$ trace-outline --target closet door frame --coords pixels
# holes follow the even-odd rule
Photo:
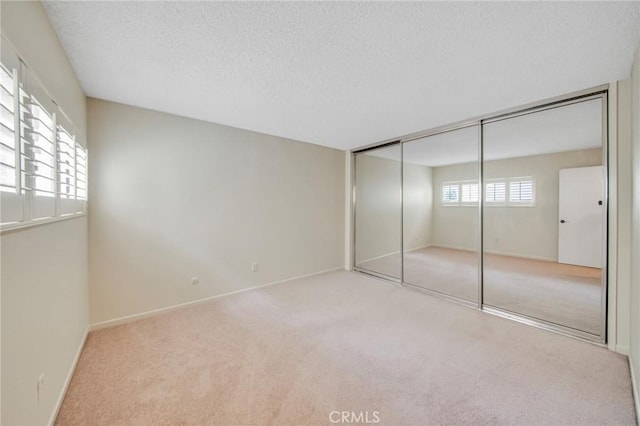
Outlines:
[[[608,265],[609,257],[608,249],[609,245],[609,196],[610,192],[608,134],[608,90],[602,90],[597,92],[546,103],[542,105],[481,120],[481,130],[484,125],[540,112],[600,99],[601,103],[602,160],[604,185],[604,192],[603,201],[604,207],[602,249],[600,325],[600,334],[595,334],[536,318],[481,303],[479,309],[492,314],[550,331],[603,345],[607,344],[607,301],[609,278],[609,269]],[[482,263],[481,270],[480,289],[483,294],[484,282]],[[480,130],[480,145],[484,145],[483,131]],[[483,226],[483,217],[481,212],[480,217],[481,226]],[[483,238],[484,228],[481,232],[481,241]],[[479,167],[483,169],[483,162]],[[481,204],[484,208],[484,199]]]
[[[351,156],[352,208],[351,227],[352,231],[351,240],[351,264],[352,270],[397,284],[402,285],[403,283],[404,264],[403,241],[403,208],[402,189],[403,169],[402,144],[400,140],[379,144],[351,151]],[[397,145],[400,149],[400,189],[401,193],[400,204],[400,265],[400,278],[394,277],[364,268],[358,266],[356,262],[357,251],[356,239],[357,191],[356,166],[357,168],[356,155],[383,148],[393,147]]]

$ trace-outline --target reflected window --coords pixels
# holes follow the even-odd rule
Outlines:
[[[533,206],[535,203],[535,179],[532,177],[515,177],[513,178],[501,178],[488,180],[485,186],[485,201],[488,205],[501,206]]]
[[[459,184],[444,184],[442,187],[442,202],[445,204],[454,204],[459,202]]]
[[[490,182],[486,184],[485,192],[486,196],[485,201],[489,203],[504,203],[506,200],[506,183],[503,181],[497,181],[495,182]]]
[[[531,178],[527,178],[523,179],[519,178],[520,179],[512,179],[509,184],[509,199],[510,203],[525,204],[533,204],[534,200],[534,180]]]
[[[479,198],[479,185],[474,181],[461,181],[459,182],[450,182],[442,184],[442,205],[477,205]]]
[[[477,203],[479,199],[478,195],[479,193],[479,187],[477,183],[468,183],[461,185],[461,191],[462,195],[461,199],[462,203]]]

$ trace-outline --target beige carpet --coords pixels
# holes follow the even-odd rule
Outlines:
[[[90,334],[56,423],[60,425],[329,425],[331,411],[368,412],[371,420],[377,410],[381,425],[632,425],[635,421],[627,358],[593,345],[543,331],[448,302],[356,273],[335,272],[233,295],[181,310]]]
[[[562,325],[597,335],[601,333],[601,270],[597,269],[500,255],[485,254],[484,283],[484,303],[489,305],[520,314]],[[428,247],[405,252],[405,282],[474,302],[478,300],[478,255],[473,252],[436,247]],[[400,254],[394,254],[358,265],[366,269],[392,276],[399,276]]]

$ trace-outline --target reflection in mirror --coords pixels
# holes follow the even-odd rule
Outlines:
[[[484,155],[483,172],[485,194],[483,219],[484,281],[484,304],[508,311],[597,335],[602,335],[602,276],[605,212],[605,185],[602,143],[602,99],[591,100],[485,124],[483,142]]]
[[[403,150],[403,204],[404,278],[405,283],[469,301],[478,302],[478,228],[479,222],[478,175],[478,130],[477,125],[403,143]]]
[[[356,154],[355,159],[355,259],[356,268],[394,278],[401,279],[401,170],[401,151],[400,144],[371,150]]]

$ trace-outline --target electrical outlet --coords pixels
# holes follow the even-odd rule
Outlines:
[[[36,392],[37,402],[39,405],[41,398],[41,394],[43,390],[45,379],[44,373],[41,373],[37,380],[36,388]]]
[[[253,272],[257,272],[258,270],[258,263],[255,263],[255,262],[251,264],[251,271]]]
[[[198,285],[199,283],[199,277],[196,276],[191,278],[191,284],[194,285]]]

